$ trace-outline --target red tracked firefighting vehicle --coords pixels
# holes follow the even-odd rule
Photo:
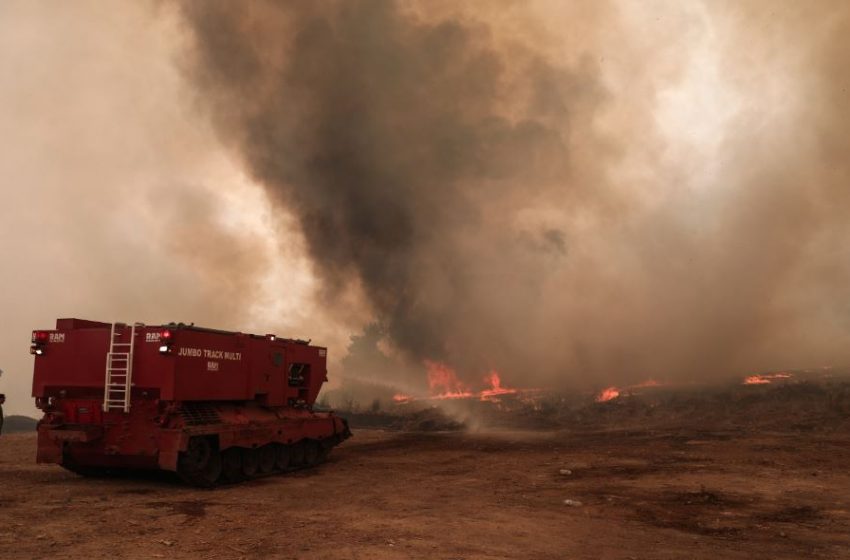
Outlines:
[[[326,349],[311,345],[306,341],[207,329],[181,323],[158,326],[113,324],[75,319],[58,319],[54,330],[33,331],[31,353],[35,356],[33,394],[44,415],[38,426],[38,463],[56,463],[81,475],[100,475],[116,469],[159,469],[176,472],[188,483],[207,487],[222,482],[235,482],[279,471],[315,465],[324,459],[331,448],[351,436],[347,422],[330,412],[313,411],[313,405],[326,378]]]

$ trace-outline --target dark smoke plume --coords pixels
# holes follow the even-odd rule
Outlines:
[[[351,2],[284,2],[255,5],[249,13],[230,3],[200,3],[185,7],[197,38],[197,79],[216,96],[214,107],[225,138],[233,138],[256,177],[299,216],[318,273],[324,278],[328,295],[345,289],[345,284],[357,280],[396,344],[416,358],[445,358],[446,344],[481,283],[507,283],[526,263],[514,261],[519,243],[526,242],[528,252],[548,252],[556,260],[566,251],[561,231],[542,230],[537,238],[515,241],[492,230],[493,213],[502,213],[526,197],[533,199],[569,175],[572,111],[591,112],[599,91],[592,72],[561,69],[530,52],[519,54],[496,42],[487,26],[473,21],[426,22],[387,0],[358,0]],[[475,246],[485,229],[494,234],[487,249]]]
[[[800,111],[800,130],[809,135],[796,146],[786,137],[766,136],[750,118],[774,118],[773,107],[752,98],[731,119],[733,131],[710,156],[689,152],[688,157],[712,159],[711,186],[698,191],[684,161],[680,167],[663,161],[666,147],[649,114],[621,112],[603,134],[598,123],[611,103],[638,94],[649,100],[686,68],[656,69],[653,57],[632,59],[634,75],[621,92],[604,87],[591,45],[580,45],[569,61],[557,60],[529,33],[505,33],[489,15],[514,4],[482,2],[467,11],[428,11],[430,4],[372,0],[186,3],[180,6],[193,38],[190,72],[224,142],[240,155],[252,176],[268,189],[275,203],[296,215],[332,313],[340,294],[361,293],[395,348],[411,361],[442,360],[475,374],[499,367],[513,383],[555,383],[568,378],[619,380],[728,373],[751,368],[788,367],[848,358],[847,258],[847,111],[830,76],[847,75],[837,35],[799,48],[799,58],[827,57],[804,87],[820,94],[817,111]],[[743,84],[764,61],[773,61],[772,37],[749,37],[746,26],[769,16],[765,13],[742,14],[730,9],[729,56],[721,55],[722,73],[738,73]],[[621,48],[606,50],[626,60],[641,49],[612,31]],[[734,59],[732,47],[747,43],[752,60]],[[796,26],[793,15],[780,10],[778,29]],[[636,154],[644,154],[643,165],[624,173]]]

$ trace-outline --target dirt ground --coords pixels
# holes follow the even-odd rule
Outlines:
[[[164,478],[83,479],[54,466],[34,465],[35,438],[33,434],[0,436],[0,557],[5,559],[72,558],[172,558],[227,559],[248,558],[383,559],[409,558],[472,559],[518,558],[545,559],[850,559],[850,435],[845,431],[827,433],[678,430],[661,431],[624,430],[529,433],[413,433],[359,430],[319,468],[212,490],[191,489]]]

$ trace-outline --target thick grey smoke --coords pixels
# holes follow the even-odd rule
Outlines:
[[[185,2],[180,7],[193,39],[188,69],[223,141],[238,153],[252,177],[266,187],[275,203],[296,215],[330,309],[360,293],[398,353],[414,363],[440,359],[474,375],[498,367],[512,383],[595,382],[730,374],[751,369],[816,365],[848,358],[848,149],[845,38],[840,34],[849,10],[840,3],[822,5],[834,26],[818,30],[815,19],[799,19],[791,8],[742,12],[732,5],[713,5],[686,23],[697,31],[670,35],[682,44],[646,43],[643,33],[627,34],[625,4],[602,5],[572,22],[576,37],[559,40],[571,50],[565,56],[545,33],[503,25],[501,14],[535,16],[515,3],[479,2],[459,11],[429,3],[366,0],[295,2]],[[695,70],[669,58],[709,36],[716,73],[745,92],[710,144],[676,144],[659,127],[651,102]],[[768,68],[786,71],[787,96],[770,96],[760,85]],[[677,120],[679,139],[698,135],[705,114]],[[605,78],[602,52],[630,72],[616,84]],[[790,36],[798,41],[777,51],[777,40]],[[609,33],[586,32],[601,20]]]
[[[591,68],[560,68],[522,45],[500,44],[485,24],[472,20],[425,21],[388,0],[351,2],[312,3],[294,2],[255,4],[247,11],[228,3],[191,3],[184,9],[197,37],[196,77],[209,94],[224,137],[236,144],[256,178],[272,190],[279,202],[297,212],[316,266],[330,296],[357,281],[396,345],[416,359],[448,359],[460,331],[493,328],[475,321],[487,321],[488,298],[479,297],[483,284],[507,298],[523,297],[510,291],[518,282],[525,286],[543,272],[541,264],[565,258],[564,232],[548,227],[516,237],[502,218],[553,189],[569,189],[573,126],[581,127],[591,116],[602,93]]]

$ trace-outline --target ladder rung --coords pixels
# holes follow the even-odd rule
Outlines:
[[[133,352],[135,341],[136,329],[144,326],[139,323],[131,325],[120,323],[113,323],[111,327],[109,346],[106,358],[106,365],[103,407],[104,411],[119,410],[128,411],[130,406],[130,398],[132,371]]]

